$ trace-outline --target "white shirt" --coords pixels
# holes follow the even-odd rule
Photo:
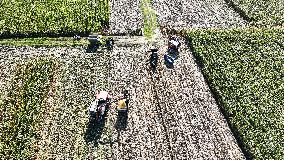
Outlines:
[[[106,100],[108,97],[108,92],[104,91],[100,91],[100,93],[95,97],[98,99],[102,98],[102,99]]]
[[[96,108],[98,104],[98,101],[96,100],[94,101],[93,101],[89,109],[90,112],[95,112]]]
[[[170,43],[171,43],[177,47],[178,47],[179,44],[180,43],[174,40],[171,40]]]

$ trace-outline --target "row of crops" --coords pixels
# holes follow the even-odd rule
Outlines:
[[[282,44],[284,37],[284,29],[246,29],[244,30],[204,30],[190,31],[188,34],[192,49],[202,64],[202,70],[209,82],[212,89],[217,95],[217,99],[233,130],[237,137],[241,142],[242,146],[249,156],[259,159],[281,159],[284,155],[284,146],[283,142],[284,130],[284,119],[283,115],[284,111],[283,107],[284,103],[284,56],[284,49]]]
[[[0,152],[1,158],[8,159],[26,159],[30,158],[35,151],[34,144],[36,138],[37,138],[40,127],[40,122],[42,121],[42,117],[45,111],[44,103],[53,77],[53,73],[55,62],[51,60],[45,59],[36,59],[31,61],[21,63],[16,65],[11,74],[13,74],[9,87],[8,93],[5,98],[1,98],[2,102],[0,105],[1,120],[0,133],[1,133],[0,140]]]
[[[89,134],[94,136],[98,133],[93,132],[96,126],[92,128],[88,127],[88,114],[87,109],[95,94],[95,89],[104,89],[102,88],[107,75],[101,72],[106,72],[108,68],[102,69],[102,60],[108,62],[105,56],[98,54],[86,54],[85,50],[81,48],[44,48],[20,47],[13,49],[6,47],[0,48],[0,55],[3,61],[0,61],[0,69],[6,72],[0,75],[0,85],[6,84],[5,89],[0,88],[0,143],[0,157],[6,159],[62,159],[71,158],[84,159],[92,145],[88,143]],[[47,57],[49,58],[35,58],[37,57]],[[51,57],[56,57],[56,61]]]
[[[13,38],[0,40],[0,45],[7,46],[18,46],[16,47],[25,46],[31,46],[38,47],[42,46],[51,47],[69,47],[82,46],[86,46],[89,44],[87,39],[83,39],[77,40],[75,41],[73,38],[69,37],[50,38],[48,38],[50,37],[42,37],[38,38],[23,38],[15,39]]]
[[[231,0],[234,5],[235,5],[245,13],[254,24],[259,25],[269,26],[282,25],[284,24],[284,1],[282,0],[269,0],[265,1],[253,0]]]
[[[36,35],[65,35],[77,33],[83,33],[96,32],[108,25],[109,17],[109,4],[108,0],[52,0],[54,1],[46,0],[2,0],[0,3],[0,36],[23,35],[29,36]]]

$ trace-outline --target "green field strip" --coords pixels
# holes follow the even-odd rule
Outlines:
[[[31,36],[68,35],[73,34],[95,32],[99,31],[103,28],[107,27],[108,25],[110,11],[109,10],[109,4],[108,0],[55,0],[51,1],[47,0],[17,0],[19,1],[2,0],[0,3],[0,35],[8,37],[11,36]]]
[[[281,0],[269,0],[265,1],[253,0],[231,0],[231,3],[233,3],[235,7],[236,7],[243,11],[249,18],[252,22],[252,24],[259,26],[283,26],[284,22],[284,2]]]
[[[153,8],[151,8],[151,0],[142,0],[141,5],[140,7],[143,15],[144,23],[143,32],[145,37],[148,37],[146,38],[151,39],[154,33],[154,30],[158,27],[157,20],[157,16]]]
[[[216,93],[217,100],[224,111],[229,123],[241,141],[243,149],[249,154],[249,158],[262,159],[279,159],[283,158],[284,145],[283,140],[284,134],[283,130],[284,126],[283,108],[284,100],[284,56],[284,50],[275,42],[283,39],[284,33],[284,29],[245,29],[243,30],[204,30],[190,31],[188,34],[194,53],[201,63],[203,73],[208,81],[213,92]]]
[[[41,47],[45,46],[46,47],[66,47],[83,46],[87,46],[89,43],[87,39],[85,38],[83,38],[79,40],[75,40],[71,37],[50,38],[49,38],[46,37],[42,38],[25,38],[7,39],[0,39],[0,45],[7,46],[18,46],[16,47],[23,46],[28,46]]]

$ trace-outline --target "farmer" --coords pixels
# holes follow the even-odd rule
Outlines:
[[[110,38],[106,40],[106,44],[105,44],[108,50],[109,50],[113,49],[114,42],[113,38]]]
[[[112,98],[109,94],[108,92],[104,91],[100,91],[100,92],[96,94],[96,98],[94,102],[91,105],[89,109],[89,110],[91,114],[91,116],[92,116],[96,115],[97,112],[97,117],[98,116],[101,117],[102,119],[105,114],[105,110],[107,109],[108,105],[108,101]]]
[[[152,52],[150,58],[150,64],[151,68],[153,71],[154,73],[156,70],[158,59],[158,54],[157,53],[158,49],[151,49],[150,52]]]
[[[102,36],[100,35],[89,35],[88,40],[90,42],[88,46],[88,50],[92,52],[96,52],[99,47],[102,43],[101,42]]]
[[[164,59],[167,66],[168,67],[172,68],[175,60],[177,59],[179,55],[179,51],[178,50],[181,44],[178,39],[177,37],[173,36],[171,37],[170,38],[168,44],[168,48],[166,54],[164,55]]]
[[[123,94],[124,95],[121,95],[119,99],[118,104],[117,110],[120,112],[121,111],[127,111],[129,100],[129,94],[127,90],[125,90]]]
[[[170,38],[168,44],[168,49],[172,49],[178,51],[178,47],[179,48],[181,44],[178,39],[177,37],[173,36],[171,37]]]
[[[165,62],[168,66],[173,66],[174,61],[175,59],[171,56],[167,54],[164,54],[164,58]]]

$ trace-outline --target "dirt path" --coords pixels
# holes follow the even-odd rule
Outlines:
[[[125,87],[129,87],[131,98],[129,105],[130,109],[128,115],[127,126],[123,127],[123,122],[120,124],[116,124],[116,134],[120,134],[119,141],[118,143],[114,145],[114,159],[148,159],[169,158],[170,154],[169,154],[167,141],[165,133],[165,129],[162,124],[159,116],[159,112],[154,104],[155,100],[153,96],[153,87],[151,84],[151,78],[150,78],[145,65],[147,58],[146,52],[148,48],[148,44],[143,44],[139,45],[135,45],[127,47],[123,47],[123,49],[119,51],[115,51],[111,60],[112,72],[113,77],[110,87],[116,94],[122,91]],[[123,131],[124,127],[126,131]]]

